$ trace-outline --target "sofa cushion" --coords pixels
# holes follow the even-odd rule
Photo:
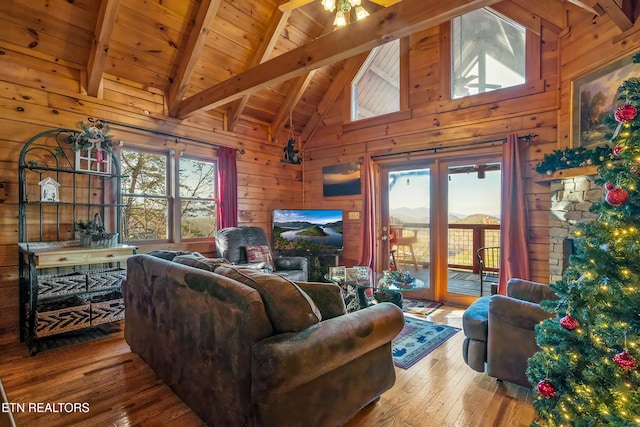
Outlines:
[[[318,308],[310,297],[292,281],[278,275],[266,273],[250,269],[234,267],[227,265],[218,265],[215,269],[215,273],[226,276],[257,290],[261,296],[266,310],[274,329],[277,333],[296,332],[303,330],[314,324],[318,323],[322,318]]]
[[[245,247],[247,255],[247,259],[250,264],[259,263],[263,263],[270,267],[270,271],[274,271],[275,267],[270,248],[266,245],[262,245],[254,246],[248,245]]]
[[[173,262],[193,267],[202,269],[208,271],[214,271],[215,266],[222,264],[230,264],[230,262],[223,258],[207,258],[200,255],[187,254],[185,255],[179,255],[173,258]]]

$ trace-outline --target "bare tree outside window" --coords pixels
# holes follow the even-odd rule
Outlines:
[[[122,150],[122,190],[124,205],[124,228],[125,240],[133,241],[208,238],[212,237],[216,227],[217,205],[216,169],[218,164],[213,160],[203,160],[181,157],[177,159],[178,171],[177,176],[172,176],[169,164],[170,154],[158,153],[134,150]],[[171,229],[180,231],[180,236],[170,236]],[[172,193],[176,195],[175,206],[171,198]],[[180,207],[177,213],[173,206]]]
[[[167,188],[167,166],[168,160],[167,155],[127,150],[123,150],[121,163],[123,176],[122,183],[122,190],[124,205],[125,240],[168,240],[169,198]]]
[[[179,192],[181,211],[181,238],[197,238],[212,237],[215,230],[216,208],[217,204],[216,195],[216,163],[191,159],[181,158],[179,165]]]

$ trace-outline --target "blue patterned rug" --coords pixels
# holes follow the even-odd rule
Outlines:
[[[436,324],[432,322],[405,315],[405,325],[403,329],[396,338],[392,341],[392,353],[395,366],[406,369],[412,366],[432,351],[457,333],[461,329],[452,326]]]

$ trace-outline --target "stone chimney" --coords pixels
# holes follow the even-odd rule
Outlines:
[[[551,205],[549,227],[550,225],[550,252],[549,256],[550,270],[550,283],[562,279],[562,273],[568,265],[568,261],[573,249],[573,240],[576,224],[593,220],[598,216],[589,212],[591,204],[602,199],[605,192],[604,188],[595,184],[596,175],[566,177],[550,181],[550,189]]]

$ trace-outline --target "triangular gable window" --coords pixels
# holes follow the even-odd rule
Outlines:
[[[400,40],[396,40],[374,48],[352,82],[352,97],[351,120],[354,121],[400,111]]]
[[[504,17],[486,9],[479,9],[453,19],[452,24],[452,76],[451,95],[453,99],[499,89],[525,84],[526,55],[526,32],[525,28]]]

